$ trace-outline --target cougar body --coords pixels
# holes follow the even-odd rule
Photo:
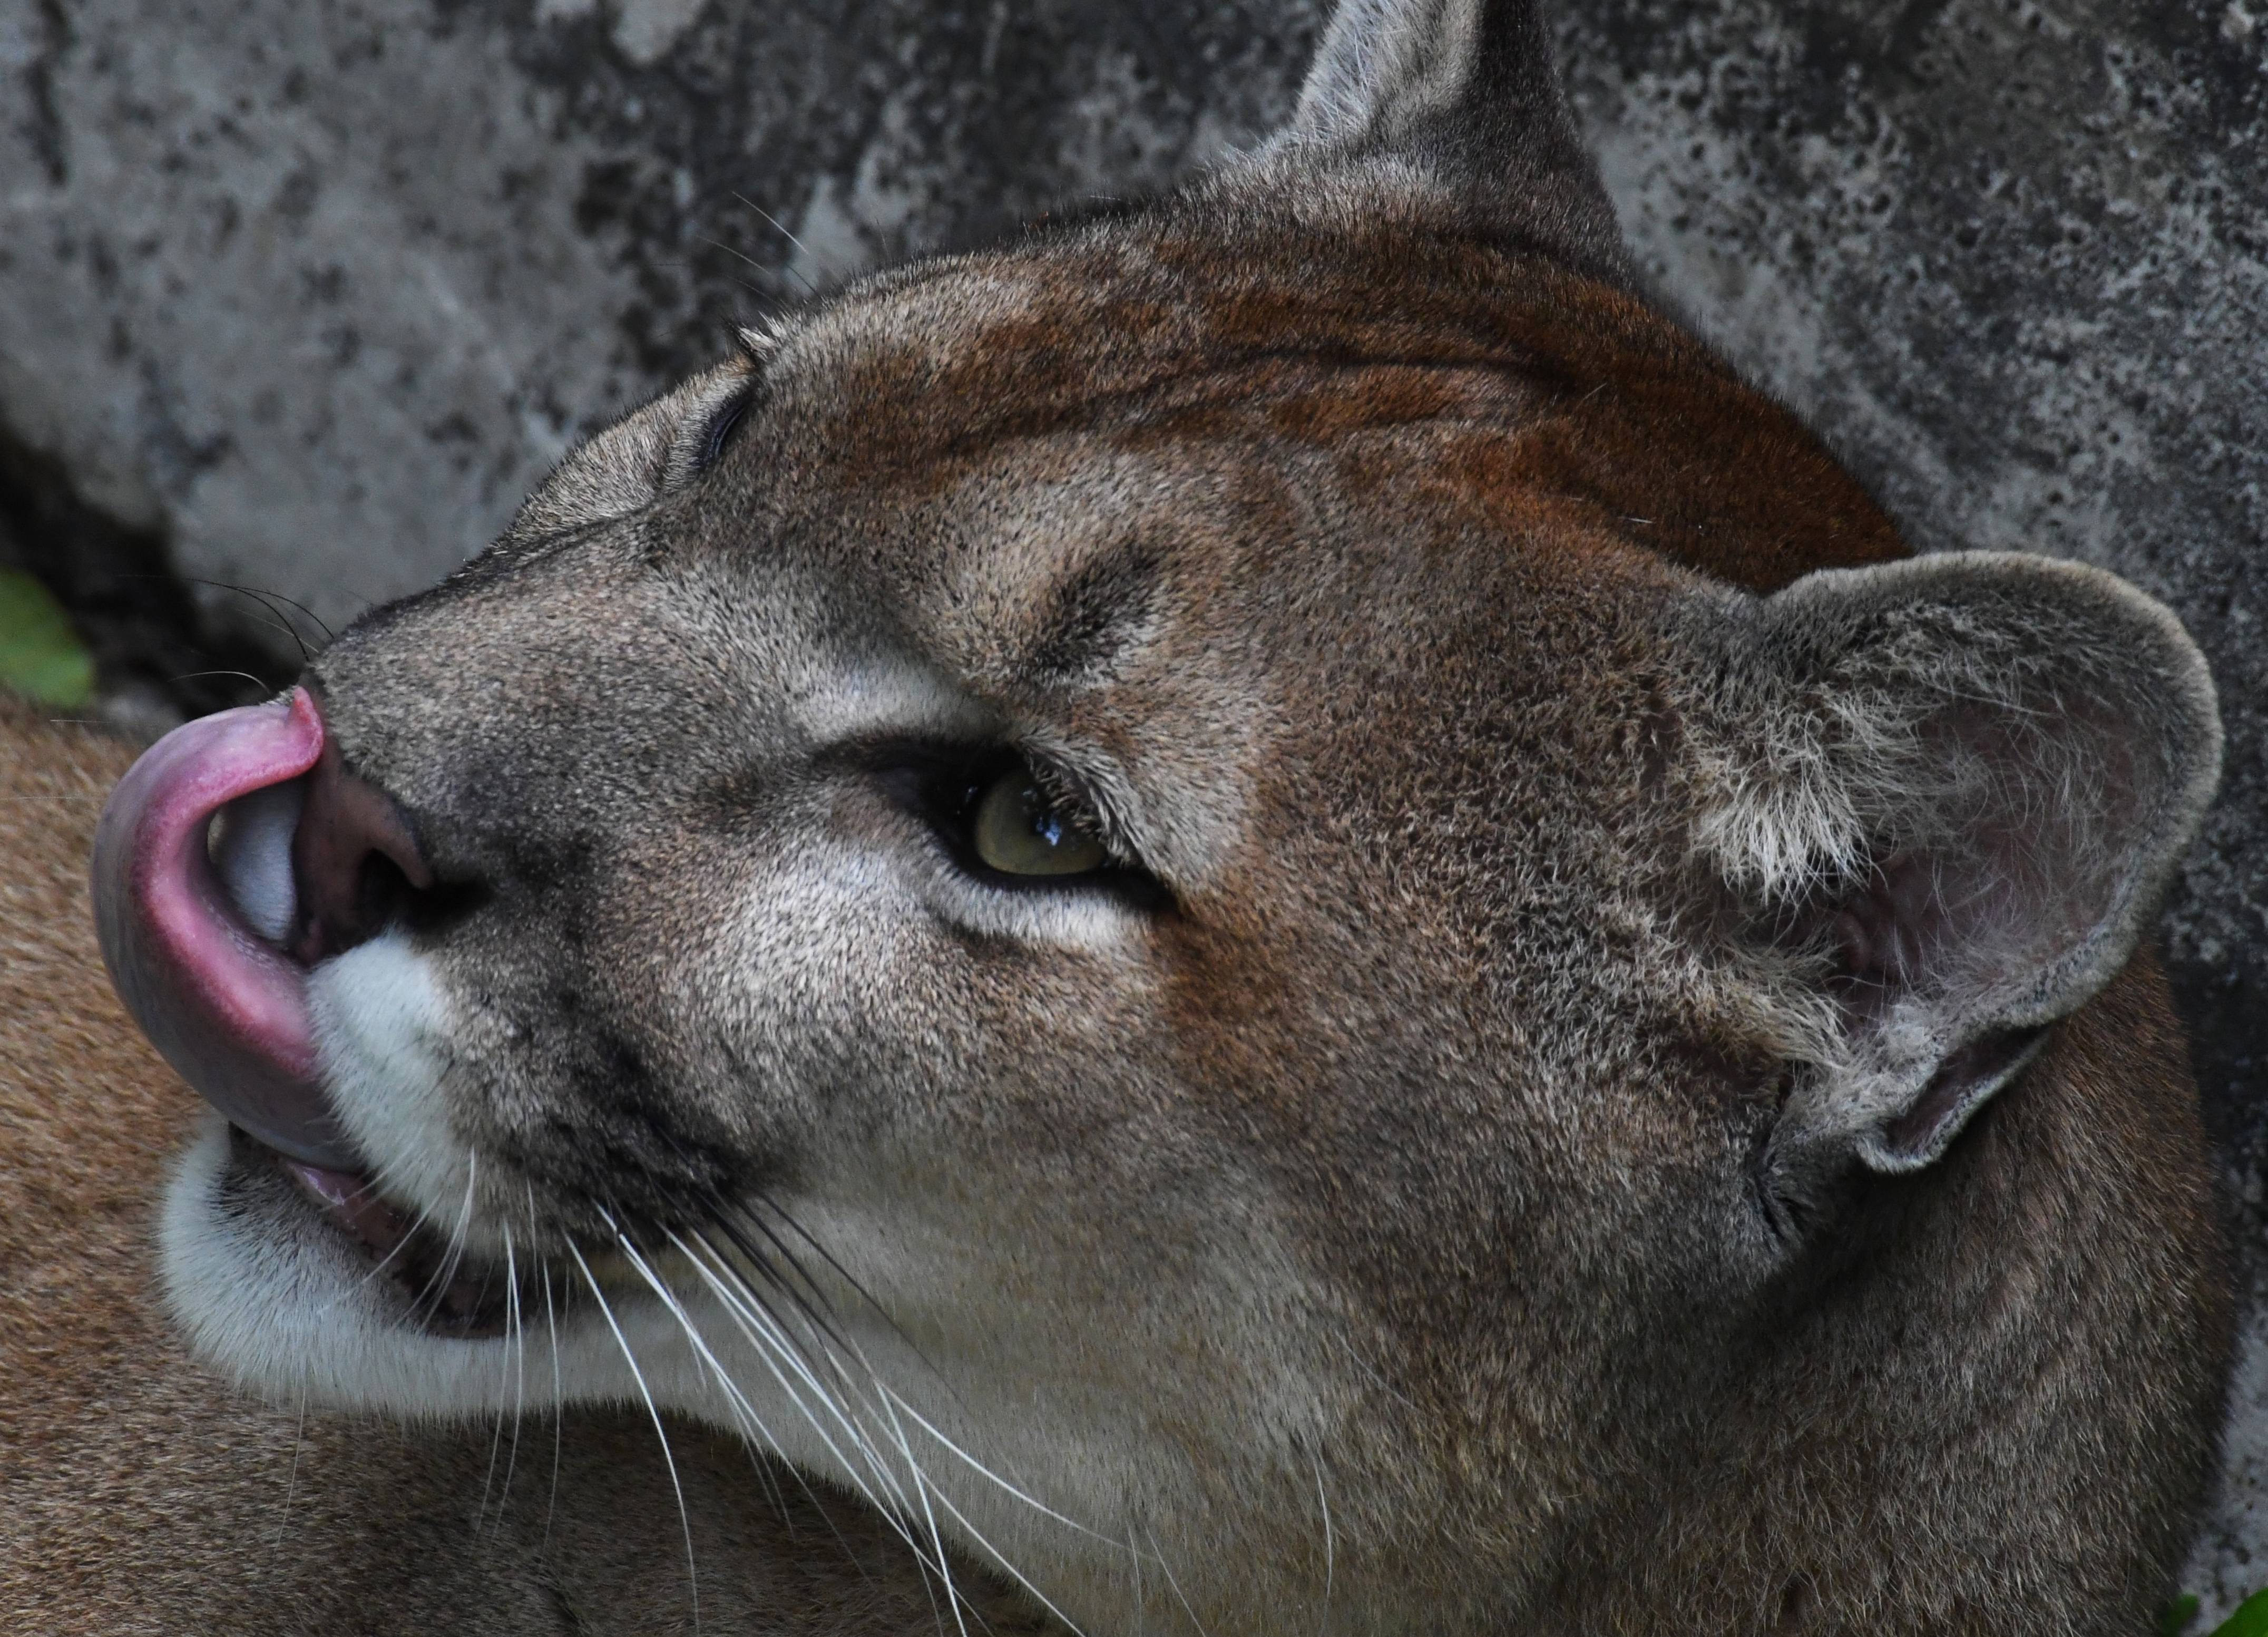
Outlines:
[[[807,1492],[784,1474],[761,1471],[733,1441],[682,1424],[670,1429],[675,1481],[648,1418],[596,1411],[554,1421],[535,1411],[472,1429],[266,1405],[192,1360],[162,1311],[151,1232],[169,1156],[195,1126],[197,1102],[133,1029],[102,977],[85,897],[89,843],[103,796],[132,757],[125,747],[0,695],[0,800],[8,811],[10,844],[0,865],[0,1629],[43,1637],[280,1637],[306,1633],[538,1637],[540,1633],[666,1633],[701,1631],[778,1637],[934,1633],[934,1611],[916,1565],[892,1531],[824,1482]],[[960,1576],[998,1630],[1030,1627],[977,1574]],[[549,1368],[539,1343],[525,1361],[536,1376]]]
[[[681,1411],[855,1485],[930,1557],[957,1542],[1087,1631],[2132,1633],[2162,1595],[2213,1457],[2230,1325],[2206,1154],[2179,1041],[2141,940],[2218,776],[2219,720],[2202,660],[2167,611],[2104,572],[2004,552],[1909,560],[1892,525],[1807,432],[1641,298],[1525,6],[1357,0],[1335,19],[1291,128],[1173,198],[867,279],[746,337],[742,354],[593,439],[483,558],[346,631],[285,702],[183,730],[114,799],[97,864],[107,953],[145,1028],[235,1124],[191,1153],[168,1206],[170,1299],[199,1351],[266,1391],[426,1416],[494,1416],[530,1304],[559,1309],[557,1397]]]

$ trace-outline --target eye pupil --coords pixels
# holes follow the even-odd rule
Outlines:
[[[1101,866],[1107,856],[1100,843],[1079,829],[1025,771],[1019,768],[993,781],[978,798],[971,826],[971,840],[977,856],[986,866],[1006,874],[1060,875],[1081,874]]]

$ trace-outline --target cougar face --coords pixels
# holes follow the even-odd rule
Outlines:
[[[152,1036],[227,1117],[186,1161],[167,1212],[171,1297],[198,1345],[267,1391],[424,1414],[483,1414],[540,1397],[635,1400],[734,1425],[896,1514],[917,1552],[948,1539],[994,1558],[1074,1622],[1599,1630],[1674,1619],[1712,1629],[2125,1629],[2156,1594],[2209,1459],[2228,1338],[2201,1139],[2154,975],[2128,960],[2214,782],[2219,733],[2203,662],[2164,610],[2099,571],[1990,553],[1906,563],[1891,527],[1800,430],[1638,299],[1525,11],[1373,4],[1335,23],[1292,130],[1177,200],[873,279],[747,340],[742,356],[635,415],[572,457],[486,557],[346,632],[286,701],[185,728],[121,786],[96,867],[113,972]]]

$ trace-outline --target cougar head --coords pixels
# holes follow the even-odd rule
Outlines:
[[[1526,7],[1351,0],[1330,27],[1291,128],[1171,199],[871,277],[745,338],[740,354],[592,439],[475,563],[343,633],[285,700],[186,727],[120,787],[97,864],[107,947],[123,994],[220,1117],[181,1168],[165,1216],[170,1300],[204,1353],[269,1393],[426,1416],[613,1399],[713,1417],[869,1495],[929,1555],[947,1537],[1005,1565],[1074,1621],[1191,1620],[1203,1629],[1572,1622],[1597,1587],[1676,1570],[1696,1630],[1806,1608],[1976,1608],[2024,1532],[2008,1495],[2050,1496],[2086,1619],[2147,1595],[2209,1451],[2220,1335],[2197,1122],[2148,995],[2091,1033],[2214,784],[2219,728],[2204,665],[2168,613],[2104,572],[2008,554],[1907,560],[1890,525],[1800,427],[1642,301]]]

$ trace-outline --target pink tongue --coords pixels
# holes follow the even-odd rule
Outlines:
[[[213,815],[235,799],[303,775],[315,765],[324,745],[324,726],[307,692],[296,689],[288,701],[229,711],[187,724],[164,738],[135,763],[110,797],[97,830],[92,876],[99,940],[114,986],[129,1011],[163,1055],[202,1096],[256,1139],[307,1164],[342,1172],[362,1167],[337,1129],[324,1100],[305,991],[306,971],[253,932],[221,886],[207,853],[207,832]]]

